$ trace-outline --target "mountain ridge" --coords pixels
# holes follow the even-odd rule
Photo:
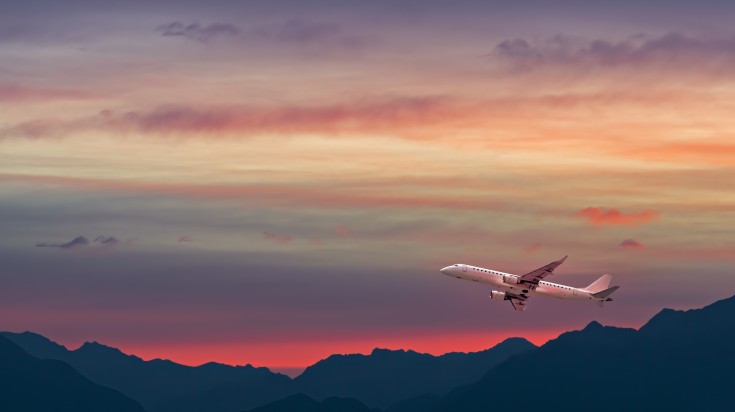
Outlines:
[[[32,356],[7,338],[0,336],[0,394],[0,411],[25,411],[30,412],[56,410],[73,410],[79,412],[94,412],[102,410],[110,412],[145,412],[138,402],[113,389],[96,384],[76,371],[73,367],[59,360],[41,359]]]
[[[197,366],[187,366],[165,359],[146,360],[94,340],[85,342],[76,349],[70,349],[34,332],[25,331],[20,333],[0,332],[0,336],[9,338],[39,358],[57,359],[71,364],[86,376],[94,381],[114,388],[141,402],[151,412],[161,412],[171,410],[185,412],[205,409],[216,403],[225,411],[238,411],[267,404],[280,398],[301,392],[305,392],[321,400],[334,396],[328,387],[329,381],[306,389],[298,383],[298,378],[292,379],[264,368],[249,365],[233,366],[210,361]],[[358,359],[369,362],[393,362],[397,359],[409,358],[423,363],[474,363],[474,359],[491,356],[493,351],[513,352],[513,348],[532,349],[534,345],[522,338],[509,338],[492,347],[478,352],[450,352],[437,356],[412,350],[375,348],[368,354],[335,354],[319,361],[309,367],[336,361],[340,362]],[[201,384],[181,383],[182,377],[199,374],[199,379],[191,378]],[[490,365],[479,363],[475,374],[479,377]],[[442,391],[450,390],[456,382],[450,380]],[[396,395],[395,400],[405,399],[414,393],[409,392],[406,396]],[[342,398],[355,398],[353,389]],[[476,377],[472,376],[456,383],[468,383]],[[249,375],[248,379],[231,377],[238,374]],[[422,387],[418,392],[431,391],[432,387]],[[219,376],[219,382],[211,382],[213,376]],[[230,379],[224,379],[221,375],[228,375]],[[163,396],[155,395],[163,392]]]

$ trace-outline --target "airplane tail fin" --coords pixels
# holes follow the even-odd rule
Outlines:
[[[590,285],[584,289],[589,292],[593,293],[593,294],[604,290],[608,288],[612,280],[612,276],[608,274],[604,274]]]

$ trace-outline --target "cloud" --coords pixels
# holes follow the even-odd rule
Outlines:
[[[82,236],[78,236],[70,241],[63,243],[38,243],[34,246],[39,247],[51,247],[65,249],[71,249],[81,247],[85,247],[89,245],[90,241],[86,237]]]
[[[111,247],[119,245],[122,242],[114,236],[105,237],[107,236],[98,236],[93,241],[89,241],[89,239],[84,236],[78,236],[70,241],[63,243],[37,243],[35,247],[58,248],[68,250],[74,249],[96,247],[100,248],[107,247]]]
[[[304,46],[307,45],[332,46],[341,46],[352,49],[362,46],[366,43],[362,38],[345,33],[341,25],[330,22],[314,21],[302,19],[290,19],[282,22],[278,22],[260,26],[248,33],[253,37],[271,40],[280,43],[284,43]]]
[[[506,210],[509,205],[498,200],[477,196],[452,196],[425,194],[411,195],[400,189],[366,194],[359,190],[352,191],[343,187],[312,187],[257,184],[217,185],[127,181],[123,180],[53,176],[10,174],[0,173],[0,180],[74,187],[91,190],[122,191],[132,193],[151,193],[198,198],[246,198],[250,201],[264,204],[291,207],[295,205],[308,205],[326,208],[405,208],[410,209],[427,208],[474,210]]]
[[[348,49],[353,49],[364,45],[365,41],[357,36],[346,34],[341,25],[330,22],[314,21],[303,19],[291,19],[287,20],[265,24],[247,29],[228,23],[213,23],[205,26],[198,23],[185,23],[176,21],[159,26],[156,31],[167,37],[179,37],[200,42],[206,42],[218,38],[228,37],[243,40],[267,41],[273,44],[289,44],[297,46],[307,46],[340,47]]]
[[[652,145],[648,147],[640,148],[632,148],[625,150],[625,155],[650,161],[680,164],[685,163],[693,164],[735,166],[735,144],[729,142],[707,141],[703,139],[693,142],[673,142],[662,144]]]
[[[619,244],[619,246],[625,249],[634,250],[641,250],[645,249],[645,245],[635,240],[631,239],[626,239]]]
[[[570,36],[558,35],[531,41],[522,38],[506,39],[497,44],[489,56],[496,61],[508,65],[514,69],[534,70],[551,65],[589,67],[605,67],[654,65],[664,66],[668,69],[692,67],[700,70],[707,67],[724,69],[735,63],[735,37],[699,37],[673,32],[658,36],[637,35],[620,41],[598,40],[589,40]]]
[[[74,100],[89,99],[95,97],[95,95],[87,91],[72,89],[57,89],[37,88],[27,87],[19,85],[7,84],[0,84],[0,102],[29,102],[59,100]]]
[[[335,232],[340,235],[345,236],[351,236],[351,231],[341,226],[336,226],[335,228]]]
[[[270,240],[274,242],[283,244],[291,242],[294,238],[290,235],[284,234],[280,234],[269,232],[264,232],[263,235],[265,239]]]
[[[196,22],[188,24],[176,21],[159,26],[156,30],[166,37],[182,37],[186,39],[204,42],[211,40],[218,37],[230,37],[237,36],[241,33],[241,29],[234,25],[227,23],[214,23],[204,26]]]
[[[91,117],[63,121],[55,119],[38,119],[22,123],[0,130],[0,138],[22,137],[27,138],[61,137],[81,132],[98,131],[131,134],[145,133],[186,135],[199,134],[234,134],[247,136],[255,134],[325,133],[331,134],[388,131],[403,128],[419,129],[431,127],[432,123],[454,121],[465,116],[465,106],[452,104],[447,98],[431,97],[406,97],[318,106],[291,106],[269,107],[240,106],[234,107],[162,106],[149,111],[116,113],[109,110],[104,110]]]
[[[98,237],[94,239],[94,243],[96,243],[107,246],[113,246],[117,245],[121,243],[119,239],[118,239],[113,236],[106,237],[104,236],[98,236]]]
[[[524,247],[524,251],[528,253],[533,253],[540,249],[543,245],[540,243],[535,243]]]
[[[645,210],[638,212],[625,213],[613,208],[608,209],[597,207],[589,207],[579,211],[575,214],[575,218],[587,220],[588,223],[594,226],[627,226],[632,227],[653,222],[659,218],[660,214],[653,210]]]

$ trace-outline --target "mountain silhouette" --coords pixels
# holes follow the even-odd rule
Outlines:
[[[419,399],[405,401],[393,408],[391,412],[438,411],[486,411],[490,408],[496,409],[563,411],[680,410],[701,410],[720,411],[731,410],[735,400],[735,378],[732,372],[735,364],[735,296],[700,309],[684,311],[664,309],[639,330],[611,327],[592,322],[582,330],[565,333],[536,350],[511,358],[494,368],[476,383],[457,388],[444,397],[427,404]]]
[[[150,412],[165,411],[189,412],[200,411],[240,411],[270,402],[294,393],[293,382],[287,376],[273,373],[265,368],[255,368],[251,366],[232,366],[212,363],[191,367],[160,359],[145,361],[135,356],[125,354],[119,350],[96,342],[87,342],[75,350],[70,350],[40,335],[30,332],[18,333],[2,332],[1,335],[13,341],[34,356],[44,359],[57,359],[68,363],[94,382],[113,388],[138,401]]]
[[[331,397],[319,402],[302,393],[299,393],[269,404],[251,410],[250,412],[380,412],[376,409],[371,409],[356,400],[347,398]]]
[[[370,355],[333,355],[311,366],[294,380],[261,368],[228,366],[214,363],[190,367],[163,360],[146,361],[98,343],[86,343],[73,352],[41,336],[29,332],[0,334],[0,360],[2,367],[0,410],[70,410],[141,411],[138,405],[115,390],[141,402],[149,411],[274,412],[282,411],[355,412],[377,411],[375,407],[391,412],[415,412],[484,411],[496,409],[560,411],[685,410],[729,411],[735,403],[735,351],[735,296],[699,309],[684,311],[664,309],[638,330],[607,326],[592,322],[581,330],[567,332],[537,348],[523,339],[510,339],[486,351],[435,356],[410,351],[375,349]],[[64,363],[36,358],[58,359],[69,363],[89,380]],[[114,406],[98,408],[106,402],[113,402]]]
[[[245,410],[302,392],[319,399],[337,396],[356,399],[369,405],[384,407],[397,401],[421,394],[432,393],[438,396],[459,385],[475,381],[493,366],[513,355],[536,347],[520,337],[509,339],[488,350],[472,353],[450,353],[440,356],[421,354],[411,351],[376,349],[369,355],[334,355],[312,366],[294,380],[266,369],[247,366],[236,367],[213,363],[191,367],[160,359],[146,361],[97,342],[87,342],[75,350],[70,350],[40,335],[29,332],[18,333],[0,332],[0,333],[38,358],[63,360],[94,381],[117,390],[138,401],[150,412],[176,411],[181,412],[210,411],[231,412]]]
[[[510,338],[492,348],[480,352],[468,353],[450,353],[439,356],[419,353],[412,351],[376,349],[370,354],[333,355],[306,369],[295,381],[301,391],[318,399],[334,396],[355,398],[373,407],[384,407],[404,399],[428,393],[442,395],[457,386],[476,381],[494,366],[514,355],[536,348],[532,343],[520,338]]]
[[[37,411],[114,412],[144,412],[143,408],[137,402],[114,390],[94,383],[80,374],[69,365],[57,360],[44,360],[31,356],[18,346],[0,335],[0,411],[16,411],[33,412]]]

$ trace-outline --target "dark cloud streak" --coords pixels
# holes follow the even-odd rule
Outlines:
[[[113,247],[122,243],[120,240],[113,236],[97,236],[94,240],[90,242],[89,239],[84,236],[78,236],[70,241],[63,243],[48,243],[50,242],[38,243],[34,246],[38,247],[53,248],[58,248],[66,250],[95,247]]]
[[[498,62],[509,65],[512,69],[535,70],[548,66],[598,67],[695,65],[698,71],[709,66],[710,70],[718,68],[732,68],[735,63],[735,37],[710,37],[689,35],[678,32],[673,32],[658,36],[637,35],[618,42],[603,39],[589,40],[570,36],[558,35],[534,41],[529,41],[522,38],[507,39],[497,44],[489,57]]]
[[[63,243],[37,243],[35,247],[43,247],[67,249],[71,249],[81,247],[86,247],[90,245],[90,241],[86,237],[82,236],[78,236],[70,241]]]
[[[157,30],[162,36],[169,37],[180,37],[201,42],[206,42],[219,37],[232,37],[237,36],[243,31],[238,27],[229,23],[214,23],[204,26],[196,22],[188,24],[177,21],[159,26]]]

